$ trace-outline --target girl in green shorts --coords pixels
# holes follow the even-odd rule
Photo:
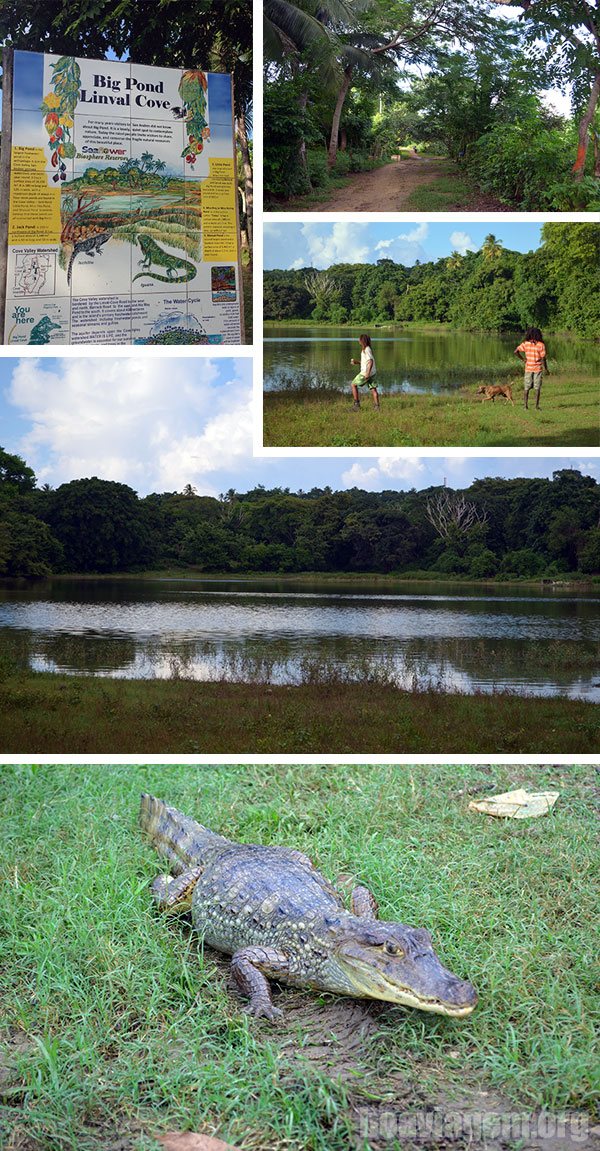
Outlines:
[[[370,338],[367,334],[359,335],[359,341],[361,348],[361,356],[360,361],[351,358],[351,365],[360,365],[360,372],[351,383],[354,409],[360,409],[359,388],[368,384],[376,410],[380,408],[380,402],[375,380],[376,372],[376,367]]]

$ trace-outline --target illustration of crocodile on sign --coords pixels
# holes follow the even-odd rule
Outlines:
[[[474,985],[456,976],[440,964],[427,931],[400,923],[378,921],[376,900],[367,888],[358,885],[351,894],[351,911],[346,910],[341,895],[301,851],[280,847],[236,843],[214,833],[153,796],[141,795],[140,825],[158,852],[169,860],[172,875],[158,877],[151,887],[158,907],[168,913],[191,912],[193,924],[207,945],[233,956],[231,968],[238,989],[250,999],[249,1012],[272,1020],[283,1013],[273,1005],[268,978],[352,997],[382,1000],[452,1017],[468,1016],[478,1002]]]
[[[51,338],[51,332],[54,330],[61,331],[61,325],[55,323],[47,316],[43,316],[31,330],[28,342],[29,345],[43,345],[49,343]]]
[[[111,237],[111,232],[100,232],[81,240],[77,241],[74,246],[70,258],[67,270],[67,282],[70,286],[73,265],[75,258],[79,255],[83,253],[91,255],[101,254],[101,248]]]
[[[181,257],[174,256],[164,251],[148,234],[140,234],[137,238],[143,253],[143,259],[138,262],[143,266],[143,271],[135,275],[132,282],[144,275],[165,283],[183,283],[195,278],[197,271],[195,265]],[[167,275],[165,276],[149,270],[152,264],[167,268]],[[174,272],[179,268],[185,269],[185,274],[175,277]]]

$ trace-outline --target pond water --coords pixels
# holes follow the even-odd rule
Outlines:
[[[378,386],[386,393],[441,393],[478,381],[506,381],[522,376],[522,367],[513,353],[521,338],[514,334],[476,333],[448,330],[398,329],[369,329],[377,366]],[[358,336],[363,328],[331,327],[270,326],[265,329],[264,348],[264,387],[266,391],[299,390],[348,390],[350,381],[359,369],[350,367],[350,358],[360,358]],[[547,338],[550,364],[591,372],[598,368],[598,349],[594,344],[552,336]]]
[[[600,595],[566,590],[465,590],[457,586],[399,584],[396,589],[374,590],[360,577],[337,584],[256,583],[249,580],[116,580],[54,581],[29,587],[4,584],[0,589],[0,644],[4,653],[22,665],[36,670],[126,678],[180,678],[294,684],[327,679],[390,682],[402,687],[437,685],[438,689],[489,692],[500,689],[543,695],[558,695],[600,701]]]
[[[106,195],[92,206],[94,213],[106,213],[111,214],[121,212],[128,214],[132,213],[138,209],[143,212],[158,208],[165,208],[172,204],[183,205],[183,197],[179,194],[165,192],[152,195],[135,194],[113,195]]]

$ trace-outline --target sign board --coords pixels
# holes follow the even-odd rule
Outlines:
[[[237,344],[242,342],[237,187],[231,77],[223,74],[15,51],[13,56],[9,200],[4,343],[14,345],[67,344]]]

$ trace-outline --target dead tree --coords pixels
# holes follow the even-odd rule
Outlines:
[[[483,526],[487,521],[487,514],[485,510],[479,509],[477,505],[467,500],[464,494],[445,489],[426,501],[426,516],[439,536],[446,541],[457,536],[465,536],[478,525]]]

